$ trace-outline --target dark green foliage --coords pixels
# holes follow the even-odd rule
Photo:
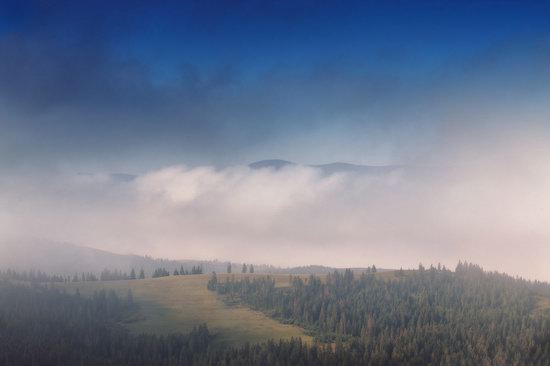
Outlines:
[[[29,282],[34,283],[43,283],[66,282],[70,280],[65,277],[58,275],[51,275],[38,271],[32,270],[27,272],[27,271],[18,272],[10,269],[6,271],[0,271],[0,279],[19,281]],[[88,276],[93,276],[94,280],[98,280],[92,274],[88,274]]]
[[[366,360],[364,364],[413,365],[447,365],[464,364],[471,365],[496,364],[501,365],[550,364],[550,314],[535,316],[536,295],[550,288],[548,284],[533,283],[500,274],[484,272],[479,266],[460,263],[455,273],[442,269],[419,267],[419,271],[398,273],[399,280],[384,280],[372,274],[361,274],[357,279],[349,269],[343,273],[333,273],[323,282],[320,278],[312,276],[306,281],[293,277],[290,288],[277,288],[271,278],[235,280],[231,279],[209,286],[232,301],[239,299],[253,308],[266,311],[274,317],[301,325],[313,331],[320,340],[344,340],[345,347],[354,347],[359,357],[352,364],[363,364],[359,359]]]
[[[119,270],[112,270],[106,269],[101,272],[100,276],[100,280],[103,281],[111,281],[122,280],[126,280],[130,279],[126,272],[123,272]]]
[[[215,291],[217,287],[218,282],[216,272],[213,272],[212,275],[207,284],[207,288],[212,291]]]
[[[55,289],[16,285],[0,281],[0,364],[21,366],[30,365],[200,365],[206,357],[210,336],[205,324],[199,327],[188,335],[173,335],[161,337],[150,335],[133,336],[117,324],[134,311],[133,295],[129,292],[125,301],[118,298],[114,292],[99,291],[90,299],[75,295],[68,295]]]
[[[164,268],[158,268],[153,272],[152,277],[152,278],[165,277],[170,275],[170,273]]]
[[[202,266],[198,265],[200,266],[193,266],[191,272],[192,275],[199,274],[203,274],[203,270]]]
[[[297,365],[310,366],[351,365],[550,365],[550,314],[536,309],[537,296],[550,294],[550,286],[546,283],[526,281],[499,274],[483,272],[480,267],[460,263],[454,273],[444,269],[418,267],[419,271],[409,272],[399,271],[394,280],[385,280],[370,272],[357,277],[350,271],[332,274],[323,281],[314,275],[306,280],[290,277],[290,288],[277,288],[270,277],[220,280],[214,272],[207,287],[226,297],[241,301],[285,321],[302,324],[316,335],[316,342],[306,345],[299,339],[269,342],[235,348],[213,347],[206,324],[187,335],[176,334],[167,336],[131,335],[120,324],[132,319],[137,307],[131,290],[121,299],[113,292],[100,291],[90,298],[64,293],[56,289],[27,282],[0,279],[0,365],[167,365],[264,365],[268,366]]]

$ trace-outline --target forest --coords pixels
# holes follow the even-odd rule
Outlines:
[[[423,268],[412,271],[396,271],[389,276],[379,276],[373,271],[357,274],[350,270],[306,278],[289,275],[289,286],[277,286],[270,276],[227,276],[222,280],[213,272],[207,288],[230,305],[241,304],[264,312],[280,321],[303,326],[313,337],[313,341],[307,342],[297,338],[236,346],[220,346],[206,324],[199,325],[187,334],[156,335],[131,333],[123,326],[131,321],[140,306],[130,290],[123,297],[113,291],[100,290],[89,296],[81,296],[80,292],[68,293],[52,284],[0,278],[0,362],[7,365],[374,365],[550,365],[550,311],[540,308],[538,301],[541,295],[549,293],[550,285],[540,282],[531,282],[501,274],[484,271],[476,265],[460,263],[454,272],[443,268]]]
[[[319,342],[335,342],[336,351],[347,348],[346,357],[353,357],[352,364],[397,365],[528,365],[550,365],[550,311],[538,309],[539,295],[550,293],[548,284],[517,279],[503,274],[484,272],[478,265],[459,263],[455,272],[439,267],[426,269],[421,265],[417,271],[396,271],[394,279],[379,278],[372,273],[363,273],[357,276],[349,269],[342,273],[335,272],[322,279],[313,275],[306,279],[290,277],[291,287],[276,288],[274,281],[268,277],[264,278],[218,281],[214,273],[207,287],[222,296],[230,303],[241,302],[257,310],[261,310],[282,321],[297,324],[309,329]]]

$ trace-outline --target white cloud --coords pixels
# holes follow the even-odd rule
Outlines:
[[[323,175],[318,169],[301,166],[292,166],[277,171],[268,169],[254,170],[242,166],[223,169],[207,167],[190,168],[174,166],[150,172],[129,183],[115,182],[105,175],[85,176],[4,177],[0,184],[0,236],[4,241],[18,237],[70,242],[118,252],[130,252],[180,258],[213,258],[293,265],[318,263],[341,266],[365,266],[374,263],[382,267],[411,267],[423,263],[442,263],[453,267],[460,258],[476,262],[490,268],[527,276],[550,279],[550,271],[546,264],[549,255],[550,227],[546,224],[550,213],[550,171],[544,159],[521,161],[521,170],[500,164],[484,165],[397,173],[381,176],[342,174]]]

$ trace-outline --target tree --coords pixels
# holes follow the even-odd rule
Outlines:
[[[141,268],[140,271],[139,275],[139,279],[145,279],[145,276],[143,268]]]
[[[130,274],[130,278],[131,280],[135,280],[136,278],[136,274],[134,268],[132,268]]]
[[[207,284],[207,288],[211,291],[216,291],[218,282],[217,277],[215,270],[213,273],[212,271],[212,275],[210,279]]]
[[[232,270],[231,262],[228,262],[227,269],[227,273],[230,274],[231,274]]]
[[[249,273],[252,273],[250,274],[254,273],[254,267],[251,263],[250,265],[249,269]]]
[[[157,268],[153,273],[152,278],[163,277],[168,276],[171,274],[164,268]]]
[[[174,276],[178,276],[180,274],[176,268],[173,273]]]
[[[247,273],[247,268],[246,264],[243,263],[242,269],[242,273]]]

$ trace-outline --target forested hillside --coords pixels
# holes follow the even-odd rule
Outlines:
[[[271,316],[307,327],[314,332],[319,341],[336,341],[336,349],[352,347],[346,357],[353,357],[353,364],[476,365],[503,365],[550,364],[550,312],[538,307],[539,296],[550,289],[547,284],[529,282],[500,274],[484,272],[479,266],[460,263],[455,272],[439,268],[424,269],[408,272],[398,271],[395,280],[382,279],[372,274],[364,273],[356,277],[352,271],[331,274],[324,280],[313,275],[307,280],[293,277],[291,287],[278,289],[270,278],[218,282],[214,275],[208,287],[231,301],[240,300],[253,308],[268,312]]]
[[[221,281],[214,273],[207,285],[230,305],[240,303],[265,312],[279,320],[304,326],[315,336],[314,341],[305,343],[298,338],[240,346],[220,345],[205,323],[187,334],[154,335],[130,333],[124,325],[133,321],[141,306],[130,290],[123,296],[112,291],[101,290],[85,296],[77,292],[66,293],[55,287],[20,280],[0,279],[0,362],[6,365],[271,365],[550,365],[550,311],[547,305],[550,286],[545,283],[527,281],[496,273],[485,272],[476,265],[459,264],[455,272],[440,268],[420,269],[413,271],[397,271],[391,276],[381,276],[372,271],[356,275],[353,271],[337,272],[321,277],[289,277],[290,286],[276,287],[273,279],[267,276],[225,275]],[[143,281],[129,281],[139,286]]]

